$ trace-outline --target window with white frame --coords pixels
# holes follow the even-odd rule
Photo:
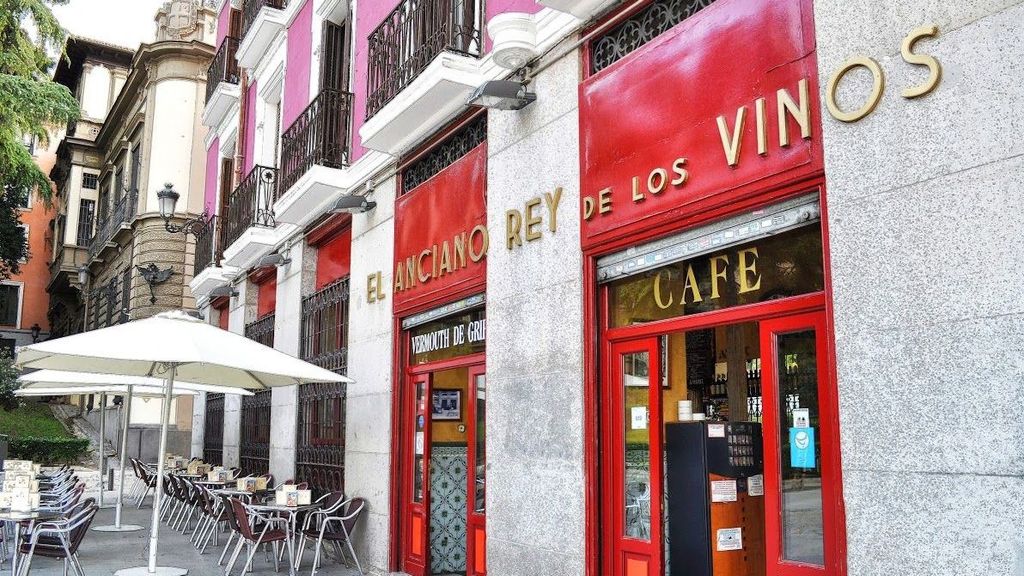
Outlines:
[[[18,327],[19,323],[22,294],[22,285],[19,283],[13,283],[5,282],[0,284],[0,326],[9,326]]]

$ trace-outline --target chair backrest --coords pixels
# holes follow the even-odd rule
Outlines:
[[[245,506],[239,499],[231,498],[229,501],[232,508],[231,509],[237,525],[239,534],[244,538],[253,542],[258,538],[253,534],[248,512]]]
[[[366,503],[365,499],[357,497],[349,501],[341,520],[347,535],[351,536],[359,519],[366,507]]]
[[[329,514],[333,513],[345,503],[345,493],[342,491],[333,491],[322,497],[323,505],[323,511]]]
[[[76,515],[69,518],[69,526],[71,527],[69,547],[72,555],[76,554],[79,546],[87,533],[92,522],[99,509],[98,505],[93,501]]]
[[[268,473],[258,477],[265,479],[268,487],[272,487],[274,479],[273,475]]]
[[[227,496],[221,495],[220,497],[222,502],[228,525],[231,530],[237,532],[241,532],[239,522],[234,513],[232,501],[237,499]]]

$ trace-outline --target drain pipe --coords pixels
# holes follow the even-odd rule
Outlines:
[[[244,176],[242,163],[243,164],[246,151],[244,150],[244,146],[246,138],[246,126],[248,93],[248,77],[247,72],[244,68],[240,70],[239,113],[238,125],[233,166],[234,171],[232,179],[232,190],[240,184]],[[231,194],[230,190],[225,193]]]

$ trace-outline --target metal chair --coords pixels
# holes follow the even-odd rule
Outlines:
[[[344,550],[347,548],[360,574],[364,574],[352,543],[352,537],[359,519],[366,508],[366,501],[362,498],[354,498],[340,505],[332,514],[320,518],[320,528],[307,528],[302,531],[302,538],[316,538],[315,551],[311,576],[315,576],[318,569],[322,548],[325,541],[330,542],[338,554],[339,560],[344,560]]]
[[[308,513],[302,523],[302,528],[299,535],[300,539],[298,544],[295,562],[295,568],[298,569],[302,559],[306,542],[309,537],[307,531],[315,531],[319,530],[323,519],[330,517],[333,515],[347,503],[344,492],[340,491],[334,491],[320,497],[316,502],[321,504],[321,507]]]
[[[231,497],[228,501],[232,509],[232,514],[236,521],[240,536],[224,576],[229,576],[243,546],[247,544],[249,548],[249,553],[243,567],[243,573],[247,571],[259,546],[270,543],[273,547],[273,558],[275,565],[275,572],[279,570],[278,546],[287,540],[287,521],[281,518],[277,518],[261,514],[250,508],[237,499]],[[257,533],[257,521],[262,523],[262,529]],[[275,524],[283,527],[271,529]],[[289,557],[289,563],[293,562],[293,558]]]
[[[36,555],[64,561],[64,573],[66,575],[69,567],[79,576],[87,576],[77,556],[78,549],[99,507],[91,497],[84,502],[67,519],[43,522],[34,526],[30,534],[26,535],[28,542],[19,543],[19,553],[25,555],[18,564],[16,572],[17,576],[28,576],[33,559]]]

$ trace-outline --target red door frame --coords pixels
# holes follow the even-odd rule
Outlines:
[[[486,366],[481,363],[470,367],[468,375],[469,381],[467,420],[467,462],[468,466],[467,481],[467,576],[486,576],[486,506],[483,513],[478,513],[475,508],[477,459],[476,452],[476,445],[478,438],[477,422],[478,418],[478,390],[476,380],[478,376],[483,376],[486,384]],[[485,433],[483,449],[485,467],[487,450]],[[486,499],[486,468],[484,474],[485,483],[484,487]]]
[[[661,447],[662,427],[651,423],[660,422],[662,413],[660,386],[661,378],[657,337],[648,337],[609,344],[609,358],[605,394],[611,401],[607,402],[609,421],[618,424],[604,428],[604,438],[611,448],[602,452],[605,458],[605,469],[611,471],[609,483],[613,487],[611,501],[613,522],[605,522],[606,535],[614,545],[607,546],[612,576],[624,576],[631,573],[627,568],[630,561],[647,565],[646,576],[661,576],[663,568],[661,510],[663,490],[662,481],[662,461],[656,447]],[[624,488],[626,480],[621,463],[625,461],[625,425],[623,372],[620,360],[623,355],[638,352],[648,352],[648,424],[650,453],[650,531],[649,542],[625,537],[625,499]]]
[[[830,384],[827,370],[817,370],[818,406],[821,454],[822,514],[825,565],[823,567],[784,561],[781,557],[781,490],[779,474],[766,472],[781,470],[779,447],[780,438],[779,403],[779,391],[776,335],[797,332],[810,329],[815,332],[815,349],[817,358],[828,358],[826,320],[823,310],[764,321],[760,326],[762,367],[763,415],[765,503],[766,524],[765,528],[767,569],[766,576],[821,576],[837,573],[836,552],[836,512],[833,504],[837,499],[834,463],[838,460],[833,452],[839,452],[836,390]]]
[[[399,391],[395,396],[401,399],[400,405],[405,409],[395,413],[392,424],[397,426],[397,441],[393,445],[400,448],[393,457],[392,479],[398,484],[393,484],[392,494],[398,493],[397,512],[395,521],[400,528],[392,534],[401,534],[401,542],[392,542],[392,547],[398,555],[398,568],[414,576],[429,575],[429,473],[425,470],[423,481],[424,498],[418,503],[412,503],[413,477],[412,459],[415,437],[415,428],[411,426],[410,416],[415,417],[422,411],[424,418],[424,467],[429,460],[430,452],[430,417],[427,411],[432,388],[432,373],[464,367],[469,368],[471,413],[475,418],[475,401],[476,395],[472,380],[475,374],[485,373],[485,363],[486,353],[477,353],[452,359],[408,366],[403,369],[403,376],[399,382]],[[414,515],[423,518],[423,555],[412,554],[412,519]],[[416,384],[420,382],[425,382],[423,409],[415,406]],[[476,442],[475,426],[469,426],[467,438],[467,453],[472,452],[470,442]],[[471,533],[467,522],[467,569],[472,565],[468,547],[471,541]],[[403,351],[408,351],[409,332],[403,332]],[[472,479],[472,467],[467,474]],[[408,354],[401,354],[402,358],[408,358]],[[468,570],[468,575],[475,574]]]
[[[835,448],[831,456],[835,490],[826,506],[835,511],[833,520],[835,576],[846,576],[846,546],[845,511],[842,493],[842,461],[838,435],[838,399],[829,239],[827,196],[823,173],[811,176],[801,175],[793,178],[785,185],[767,189],[731,204],[711,206],[703,213],[677,221],[671,231],[659,228],[638,231],[631,237],[608,242],[584,252],[583,264],[584,342],[584,431],[586,576],[603,576],[602,569],[612,560],[602,542],[607,535],[603,529],[602,508],[606,503],[602,498],[601,420],[609,417],[599,400],[602,382],[609,382],[608,365],[601,358],[609,358],[613,342],[677,331],[693,330],[714,325],[756,320],[814,311],[824,311],[825,371],[830,391],[831,412],[836,420]],[[607,293],[597,284],[597,262],[600,257],[676,232],[815,191],[819,192],[824,276],[824,291],[772,302],[730,308],[697,315],[614,329],[609,327],[607,315]]]

